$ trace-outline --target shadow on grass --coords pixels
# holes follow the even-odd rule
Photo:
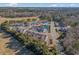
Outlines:
[[[10,34],[3,32],[2,34],[2,38],[6,39],[4,38],[10,38],[12,36]]]
[[[34,54],[30,51],[24,46],[14,38],[12,37],[11,36],[10,42],[6,43],[7,44],[6,48],[12,49],[15,53],[16,51],[16,55],[30,55]]]
[[[15,54],[18,55],[32,55],[34,54],[30,51],[25,48],[27,47],[23,47],[19,50],[20,51]]]

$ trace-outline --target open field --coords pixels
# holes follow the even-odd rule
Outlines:
[[[5,54],[10,55],[11,53],[11,55],[16,53],[12,51],[14,50],[12,50],[8,48],[6,48],[8,42],[10,42],[9,39],[10,41],[11,37],[5,38],[3,38],[3,33],[0,33],[0,54],[3,55],[7,55]]]
[[[7,20],[26,20],[27,22],[27,19],[31,19],[29,20],[34,19],[39,19],[36,17],[20,17],[12,18],[8,18],[0,17],[0,23],[1,23]]]

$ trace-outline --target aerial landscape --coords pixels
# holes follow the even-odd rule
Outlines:
[[[63,3],[58,4],[54,3],[56,4],[48,3],[35,3],[37,4],[31,3],[17,3],[19,4],[15,3],[13,4],[7,3],[3,3],[1,4],[0,5],[0,55],[79,55],[79,4],[67,4],[69,3],[65,4]]]

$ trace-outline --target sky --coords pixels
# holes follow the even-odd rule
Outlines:
[[[79,7],[79,3],[0,3],[0,7]]]

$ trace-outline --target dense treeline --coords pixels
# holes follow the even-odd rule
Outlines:
[[[36,8],[20,8],[22,7],[18,8],[11,8],[5,7],[7,8],[3,7],[5,8],[0,8],[0,16],[5,17],[12,17],[10,18],[17,17],[24,17],[33,16],[37,16],[42,15],[40,16],[44,15],[48,15],[49,17],[49,14],[54,15],[62,15],[68,17],[75,16],[76,18],[79,14],[79,8],[38,8],[40,7]]]

